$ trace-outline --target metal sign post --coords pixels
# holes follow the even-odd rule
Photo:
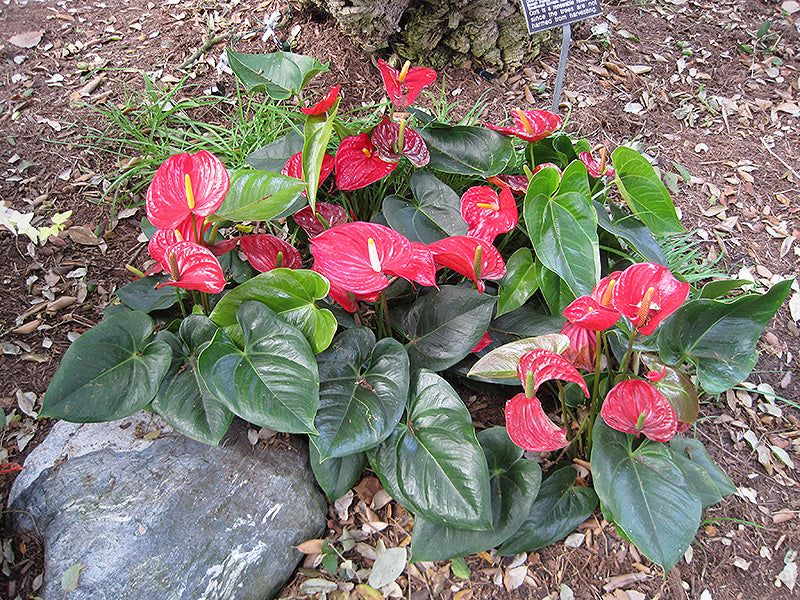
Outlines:
[[[602,10],[599,0],[521,0],[522,7],[529,33],[531,34],[561,26],[562,30],[562,44],[557,77],[555,84],[552,112],[556,112],[560,103],[571,37],[571,31],[570,24],[595,16],[602,14]]]

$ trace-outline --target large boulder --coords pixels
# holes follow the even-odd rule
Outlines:
[[[11,526],[40,533],[45,541],[44,598],[62,598],[61,575],[74,564],[83,563],[77,589],[69,594],[70,600],[266,600],[278,594],[302,556],[293,546],[320,535],[324,529],[327,504],[309,469],[306,448],[274,444],[265,448],[249,444],[244,426],[234,426],[219,448],[213,448],[176,434],[154,414],[140,413],[120,422],[80,425],[58,422],[44,443],[31,453],[11,492],[9,503]]]

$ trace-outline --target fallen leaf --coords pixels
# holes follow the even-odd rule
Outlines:
[[[7,41],[16,46],[22,48],[33,48],[41,41],[44,31],[45,30],[39,30],[35,31],[29,31],[14,35]]]
[[[405,569],[407,561],[407,552],[405,548],[389,548],[378,555],[374,563],[368,580],[368,584],[375,589],[379,589],[395,581],[397,578]]]
[[[523,584],[527,575],[527,565],[523,564],[510,568],[506,569],[503,579],[503,585],[509,593],[518,588]]]
[[[68,229],[67,233],[72,241],[80,245],[95,246],[99,244],[99,240],[92,230],[82,226],[73,226]]]
[[[304,542],[300,544],[296,547],[298,551],[304,554],[318,554],[322,552],[322,546],[325,540],[319,539],[312,539]]]
[[[79,578],[81,571],[87,566],[83,563],[76,563],[67,569],[62,575],[61,582],[61,586],[65,593],[67,593],[77,590]]]

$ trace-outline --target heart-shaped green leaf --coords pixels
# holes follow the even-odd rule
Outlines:
[[[558,274],[576,296],[588,295],[600,277],[599,241],[597,235],[597,215],[592,204],[586,168],[582,162],[574,161],[564,170],[559,184],[558,174],[554,168],[544,168],[533,177],[526,194],[524,205],[524,216],[527,230],[538,259],[548,269]]]
[[[168,275],[157,275],[148,277],[142,277],[118,289],[114,294],[127,306],[133,310],[148,313],[155,310],[168,308],[177,302],[179,294],[184,293],[171,286],[167,286],[157,289],[157,285],[170,279]]]
[[[311,57],[287,52],[278,52],[266,54],[247,54],[235,52],[228,48],[227,55],[230,66],[239,80],[245,87],[248,92],[263,92],[277,100],[285,100],[301,91],[312,77],[328,70],[328,66]]]
[[[285,167],[288,160],[294,155],[303,150],[304,138],[295,131],[291,131],[282,137],[254,151],[245,159],[247,164],[258,170],[279,173]]]
[[[167,331],[159,332],[158,337],[168,343],[172,347],[173,359],[169,370],[163,380],[158,393],[152,402],[152,409],[178,432],[192,439],[211,445],[216,446],[231,424],[233,414],[210,393],[199,375],[197,361],[200,352],[212,340],[218,329],[205,315],[196,314],[187,316],[181,323],[178,337]]]
[[[230,187],[222,204],[212,217],[217,220],[244,221],[265,221],[290,215],[304,206],[307,200],[300,193],[306,189],[306,183],[294,178],[271,172],[248,169],[242,169],[230,173]]]
[[[508,343],[489,352],[479,359],[468,372],[469,377],[496,379],[514,379],[518,378],[517,369],[521,356],[532,350],[539,349],[549,350],[559,354],[568,348],[570,344],[569,338],[565,335],[555,333],[526,338]]]
[[[742,286],[754,283],[750,280],[744,279],[725,279],[708,282],[704,285],[700,291],[699,298],[710,299],[719,299],[733,291],[742,288]]]
[[[508,136],[488,129],[472,126],[449,126],[434,124],[429,124],[418,132],[425,142],[430,153],[429,168],[450,173],[478,176],[485,178],[500,174],[515,158],[513,144]]]
[[[658,339],[661,359],[667,364],[676,365],[689,358],[696,364],[698,382],[707,393],[718,394],[746,379],[757,361],[756,343],[763,330],[785,299],[791,288],[792,280],[786,280],[775,285],[764,295],[747,295],[730,302],[702,299],[691,301],[685,304],[662,324]]]
[[[677,216],[676,210],[667,190],[650,163],[638,152],[628,147],[620,146],[612,154],[612,161],[616,174],[615,182],[623,198],[633,212],[649,229],[654,235],[659,236],[675,233],[682,233],[684,230]]]
[[[488,467],[472,426],[470,413],[452,387],[443,379],[431,371],[421,370],[413,375],[409,398],[407,422],[399,425],[383,443],[368,452],[369,461],[388,493],[410,511],[435,523],[473,529],[491,528],[492,515]]]
[[[615,236],[626,241],[647,261],[658,264],[667,265],[667,260],[658,242],[644,223],[633,215],[626,213],[611,201],[609,205],[613,222],[607,212],[605,206],[595,201],[593,203],[598,219],[598,223],[601,228]]]
[[[431,173],[423,170],[418,170],[413,173],[410,182],[414,199],[409,200],[398,196],[388,196],[383,200],[382,213],[391,227],[412,241],[428,244],[450,236],[466,235],[468,226],[461,215],[459,195]]]
[[[329,310],[317,308],[314,302],[326,296],[329,288],[328,282],[319,274],[309,270],[280,268],[261,274],[235,288],[223,296],[210,314],[211,320],[220,327],[227,328],[237,324],[236,314],[241,304],[248,301],[258,301],[264,303],[284,320],[302,331],[316,354],[327,348],[334,336],[337,326],[335,317]]]
[[[322,462],[319,452],[313,444],[309,444],[309,459],[312,470],[318,483],[331,501],[341,498],[358,482],[367,463],[366,454],[362,452],[338,458],[329,458]]]
[[[536,276],[540,290],[550,311],[554,315],[561,315],[566,307],[578,297],[559,275],[542,264],[537,255],[535,266],[536,271]]]
[[[528,517],[515,533],[504,542],[498,553],[503,556],[512,556],[520,553],[533,551],[552,544],[566,536],[592,515],[599,502],[593,488],[576,485],[577,471],[573,466],[566,466],[554,472],[542,482],[539,492],[529,511]]]
[[[501,283],[498,294],[498,305],[496,315],[497,317],[515,310],[520,307],[535,293],[539,286],[536,274],[535,264],[530,248],[519,248],[506,262],[507,273]]]
[[[617,431],[607,426],[602,419],[597,419],[593,431],[593,443],[591,462],[595,490],[606,512],[630,540],[650,559],[668,571],[678,562],[692,542],[700,523],[702,506],[697,490],[686,481],[682,469],[677,465],[668,445],[645,439],[635,450],[633,446],[634,436]]]
[[[699,400],[695,386],[689,377],[679,369],[667,366],[662,363],[653,355],[643,353],[639,355],[643,364],[647,369],[665,374],[660,380],[651,383],[666,397],[675,410],[678,421],[686,423],[692,423],[696,421],[699,409]]]
[[[80,336],[66,351],[44,397],[40,415],[72,422],[102,422],[120,419],[142,409],[153,399],[172,359],[172,350],[167,343],[153,339],[153,322],[147,314],[136,310],[117,315],[103,321]]]
[[[561,317],[543,313],[528,304],[493,320],[490,326],[490,331],[495,334],[517,339],[525,337],[534,337],[559,332],[565,320]]]
[[[345,331],[339,335],[328,349],[317,356],[320,381],[320,403],[314,423],[319,434],[312,439],[323,461],[330,457],[343,457],[376,446],[390,434],[401,418],[407,401],[409,384],[409,359],[404,347],[393,338],[383,338],[376,343],[373,332],[363,326]]]
[[[491,475],[492,528],[474,531],[433,523],[419,515],[415,515],[412,543],[412,562],[445,560],[486,550],[497,546],[515,532],[528,516],[530,505],[538,492],[541,479],[541,469],[536,462],[522,458],[523,451],[509,439],[505,428],[495,427],[478,433],[477,438],[484,451]]]
[[[313,423],[319,400],[319,378],[314,354],[305,337],[297,328],[287,323],[264,304],[257,302],[244,302],[237,310],[237,319],[244,333],[244,349],[237,347],[223,330],[219,330],[210,344],[200,354],[198,362],[201,376],[211,393],[231,411],[251,423],[278,431],[293,433],[316,433]]]
[[[495,298],[465,287],[441,286],[439,290],[433,291],[418,299],[400,319],[394,319],[400,329],[409,341],[406,345],[413,368],[424,367],[439,371],[449,368],[467,355],[475,346],[487,330],[491,320]]]
[[[730,479],[711,459],[702,443],[695,439],[679,436],[675,436],[670,440],[669,447],[675,461],[682,470],[689,484],[697,490],[704,508],[711,506],[721,501],[725,495],[736,493],[736,487]]]

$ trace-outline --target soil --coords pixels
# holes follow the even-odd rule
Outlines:
[[[72,210],[61,234],[41,246],[0,226],[0,332],[0,408],[21,417],[0,429],[0,463],[20,463],[51,426],[32,417],[61,356],[73,337],[95,324],[115,289],[131,280],[125,264],[144,262],[138,224],[142,215],[140,194],[126,193],[113,202],[102,196],[117,169],[138,156],[114,153],[113,133],[97,109],[125,103],[144,89],[144,71],[158,88],[168,89],[189,72],[191,85],[180,92],[198,94],[219,83],[230,92],[235,86],[231,75],[218,76],[215,64],[226,42],[247,53],[273,51],[273,41],[262,42],[259,22],[286,3],[269,1],[258,4],[131,0],[5,0],[0,7],[0,194],[6,207],[30,215],[37,226],[51,225],[51,216]],[[712,3],[690,0],[624,1],[604,3],[604,15],[575,26],[560,112],[569,118],[565,130],[611,149],[633,140],[657,162],[703,259],[721,256],[717,269],[751,280],[762,291],[779,279],[797,276],[800,259],[800,7],[794,0]],[[743,389],[704,402],[698,436],[741,491],[708,510],[690,555],[666,575],[620,538],[599,513],[579,528],[586,536],[576,548],[560,543],[512,561],[485,554],[468,558],[469,580],[453,576],[449,563],[420,564],[397,579],[406,598],[575,598],[732,600],[795,597],[786,584],[800,544],[798,476],[800,461],[799,388],[800,333],[787,302],[768,327],[760,343],[761,359]],[[550,108],[558,60],[556,50],[518,72],[488,73],[477,63],[449,67],[432,89],[460,117],[478,102],[482,119],[499,123],[511,108]],[[312,81],[311,92],[339,82],[350,107],[381,101],[382,86],[374,60],[340,35],[324,16],[292,13],[279,36],[300,25],[294,50],[330,62],[330,71]],[[42,542],[0,530],[5,558],[0,583],[1,598],[34,598],[42,577]],[[392,525],[367,537],[372,547],[381,537],[387,546],[405,543],[409,517],[395,504],[377,505],[369,478],[359,488],[345,520],[331,505],[331,535],[376,519]],[[502,426],[502,399],[463,393],[477,423]],[[313,554],[283,595],[301,598],[300,583],[317,572]],[[208,47],[186,71],[178,67],[211,36],[226,37]],[[14,474],[2,472],[0,482],[3,506]],[[371,566],[370,558],[351,550],[356,567]],[[34,32],[27,40],[12,36]],[[353,584],[338,580],[346,592]]]

